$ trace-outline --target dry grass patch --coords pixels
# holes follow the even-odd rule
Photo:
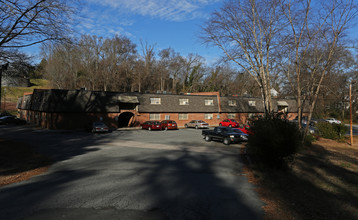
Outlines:
[[[0,139],[0,186],[8,185],[9,184],[26,180],[30,178],[35,175],[38,175],[42,173],[47,171],[48,167],[52,164],[52,161],[47,157],[43,155],[36,152],[32,147],[25,144],[12,141],[4,140]]]
[[[356,145],[352,146],[346,143],[339,143],[335,141],[326,139],[321,139],[313,143],[312,147],[307,147],[297,155],[289,170],[285,171],[259,170],[252,168],[246,168],[250,181],[257,185],[257,190],[262,200],[267,204],[264,208],[266,213],[266,219],[358,219],[358,140],[355,140]]]

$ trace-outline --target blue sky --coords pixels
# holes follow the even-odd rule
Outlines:
[[[199,34],[201,30],[200,25],[203,25],[206,20],[215,9],[219,9],[222,4],[223,0],[100,0],[82,0],[81,13],[76,16],[76,23],[75,30],[82,34],[87,34],[111,38],[116,34],[127,36],[137,45],[137,50],[141,51],[140,42],[147,43],[154,46],[157,51],[170,47],[185,57],[190,53],[198,54],[204,57],[208,63],[214,63],[220,56],[220,51],[216,48],[205,46],[199,38]],[[38,52],[38,47],[33,47],[26,50],[32,53]]]

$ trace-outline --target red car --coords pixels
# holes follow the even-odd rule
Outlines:
[[[171,120],[163,120],[161,123],[162,130],[163,129],[167,130],[172,129],[176,130],[178,129],[177,127],[177,123],[175,121]]]
[[[144,129],[146,129],[150,131],[151,130],[160,130],[162,129],[161,124],[161,122],[159,121],[148,121],[144,122],[142,125],[141,123],[141,128]]]
[[[238,129],[245,133],[251,135],[249,134],[253,134],[254,133],[250,130],[250,126],[248,125],[243,125],[238,128]]]
[[[236,128],[239,127],[239,123],[237,122],[233,119],[227,119],[223,120],[222,122],[220,122],[219,126],[223,126]]]

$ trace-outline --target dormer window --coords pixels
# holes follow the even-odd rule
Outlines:
[[[213,100],[211,99],[206,99],[205,101],[205,105],[208,106],[213,106],[214,104]]]
[[[189,99],[179,99],[179,105],[189,105]]]
[[[248,101],[249,106],[256,106],[256,101]]]
[[[237,104],[236,100],[229,100],[228,104],[230,105],[228,106],[236,106]]]
[[[161,103],[161,98],[150,98],[150,104],[156,105],[160,105]]]

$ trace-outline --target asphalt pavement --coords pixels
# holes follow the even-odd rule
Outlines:
[[[48,155],[56,161],[46,173],[32,178],[27,181],[6,186],[0,188],[0,218],[9,220],[18,219],[138,219],[262,219],[264,202],[260,201],[254,189],[242,171],[242,164],[239,159],[240,144],[236,144],[228,146],[218,142],[205,142],[201,135],[201,130],[191,129],[183,129],[171,131],[120,130],[105,134],[93,134],[80,131],[58,131],[39,129],[34,126],[0,126],[0,137],[15,140],[29,144],[39,151]]]

